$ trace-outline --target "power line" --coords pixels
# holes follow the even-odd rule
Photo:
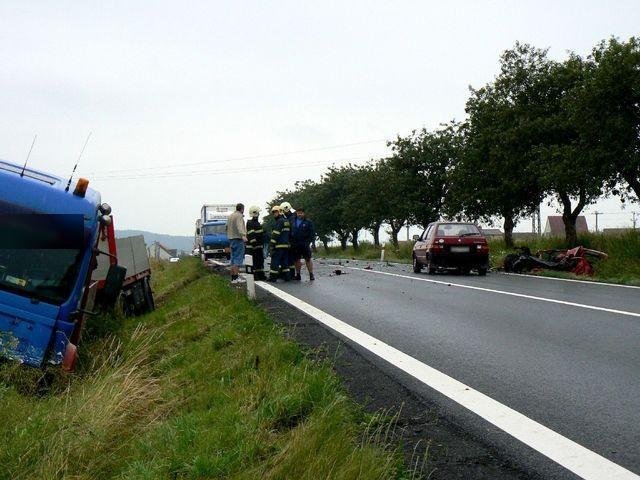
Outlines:
[[[388,139],[379,139],[373,140],[333,145],[300,150],[266,154],[260,154],[216,160],[212,160],[179,164],[168,164],[159,166],[131,168],[91,172],[86,173],[86,175],[98,175],[112,173],[139,172],[165,168],[182,167],[222,163],[263,158],[270,158],[305,153],[335,149],[381,142]]]
[[[301,167],[320,166],[326,165],[331,163],[356,160],[370,159],[370,157],[357,157],[341,159],[335,159],[328,161],[319,161],[311,163],[294,163],[265,166],[240,168],[228,170],[206,170],[183,172],[164,172],[156,174],[107,175],[93,177],[92,180],[123,180],[173,178],[205,175],[209,174],[220,175],[246,173],[262,172],[272,170],[278,170]]]

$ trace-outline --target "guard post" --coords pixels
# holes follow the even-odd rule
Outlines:
[[[255,291],[255,283],[253,271],[253,256],[246,254],[244,260],[246,274],[247,294],[250,299],[255,299],[256,296]]]

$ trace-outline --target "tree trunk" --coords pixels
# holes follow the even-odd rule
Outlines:
[[[352,232],[352,244],[354,249],[357,249],[359,245],[358,243],[358,239],[359,229],[354,229]]]
[[[392,241],[393,245],[397,248],[399,247],[398,236],[399,233],[403,226],[405,222],[403,221],[398,221],[397,223],[393,221],[389,221],[390,229],[391,227]]]
[[[576,222],[578,217],[585,205],[585,195],[582,189],[581,189],[578,203],[574,209],[572,209],[571,200],[568,194],[564,192],[560,192],[559,195],[560,200],[563,206],[563,212],[562,217],[565,230],[565,241],[569,249],[578,245],[577,237]]]
[[[325,253],[328,249],[328,242],[326,238],[322,238],[324,239],[321,239],[321,241],[325,250]]]
[[[348,235],[344,235],[343,236],[339,236],[339,238],[341,245],[341,250],[346,250],[347,248]]]
[[[515,226],[515,221],[514,223],[513,215],[507,213],[504,217],[504,222],[503,226],[504,230],[504,238],[505,244],[507,248],[513,248],[514,244],[513,237],[513,230]]]
[[[374,246],[379,247],[380,245],[380,237],[379,230],[381,225],[380,223],[376,223],[370,230],[373,236],[374,242]]]

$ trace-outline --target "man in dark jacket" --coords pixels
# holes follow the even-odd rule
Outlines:
[[[293,222],[291,236],[291,247],[292,257],[295,263],[295,280],[301,280],[301,259],[304,258],[309,275],[310,282],[315,279],[313,272],[313,266],[311,258],[311,245],[315,240],[315,230],[312,222],[306,218],[304,208],[298,207],[296,210],[296,218]]]
[[[249,214],[251,219],[247,221],[246,230],[247,228],[247,240],[248,238],[246,249],[247,253],[251,254],[253,259],[253,272],[255,280],[264,280],[266,279],[264,271],[264,253],[263,249],[264,237],[264,231],[262,226],[259,221],[260,208],[257,206],[253,206],[249,208]]]

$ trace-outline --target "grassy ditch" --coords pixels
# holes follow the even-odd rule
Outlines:
[[[264,313],[217,276],[207,274],[196,260],[156,266],[154,282],[159,305],[154,313],[135,319],[108,317],[95,320],[85,333],[78,372],[68,376],[55,369],[44,372],[8,363],[0,364],[0,478],[22,479],[95,478],[141,479],[264,478],[329,478],[348,479],[409,478],[400,453],[379,433],[389,427],[380,416],[366,414],[348,399],[329,365],[305,356]]]

